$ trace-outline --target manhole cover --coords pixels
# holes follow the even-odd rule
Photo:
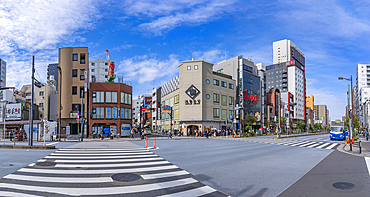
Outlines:
[[[9,166],[13,166],[13,164],[9,164]]]
[[[135,174],[131,173],[120,173],[118,174],[114,174],[112,177],[113,180],[123,182],[130,182],[135,181],[141,178],[140,175]]]
[[[54,162],[37,162],[36,165],[39,166],[54,166],[57,164]]]
[[[352,189],[356,186],[352,183],[346,182],[337,182],[333,184],[333,187],[339,189],[344,189],[342,190],[348,189]]]

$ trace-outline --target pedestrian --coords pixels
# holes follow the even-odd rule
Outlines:
[[[101,131],[101,140],[105,139],[104,138],[104,131]]]
[[[171,130],[168,130],[168,138],[172,138],[171,134]]]
[[[13,131],[11,130],[9,134],[10,138],[10,141],[12,141],[13,135]]]
[[[134,138],[134,129],[132,127],[131,134],[131,138],[135,139]]]
[[[206,138],[208,138],[209,132],[208,128],[206,131]]]
[[[366,139],[368,142],[369,134],[368,130],[366,130],[366,131]]]

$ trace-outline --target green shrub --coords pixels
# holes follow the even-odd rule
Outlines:
[[[356,136],[355,136],[354,139],[354,141],[356,141],[360,138]]]
[[[255,136],[256,134],[253,130],[251,133],[251,136]]]
[[[249,137],[249,136],[248,132],[244,132],[242,136],[245,137]]]

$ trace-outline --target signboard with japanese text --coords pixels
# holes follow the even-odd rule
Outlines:
[[[13,104],[7,104],[6,107],[6,120],[21,120],[22,115],[21,111],[22,107],[22,104],[20,103],[17,103]]]

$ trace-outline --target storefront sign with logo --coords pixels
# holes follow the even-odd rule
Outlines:
[[[21,103],[17,103],[15,104],[7,104],[6,107],[6,120],[20,120],[21,118],[21,113],[22,105]]]
[[[199,105],[200,103],[200,99],[196,100],[185,100],[185,105]]]
[[[190,100],[185,100],[185,105],[199,105],[201,100],[199,99],[195,100],[195,99],[200,93],[200,91],[193,85],[192,85],[184,92],[192,99]]]
[[[247,101],[257,102],[258,100],[258,95],[254,92],[250,90],[244,90],[245,94],[244,92],[244,100]]]
[[[171,106],[167,105],[164,105],[163,108],[163,112],[166,112],[170,113],[171,111]]]

